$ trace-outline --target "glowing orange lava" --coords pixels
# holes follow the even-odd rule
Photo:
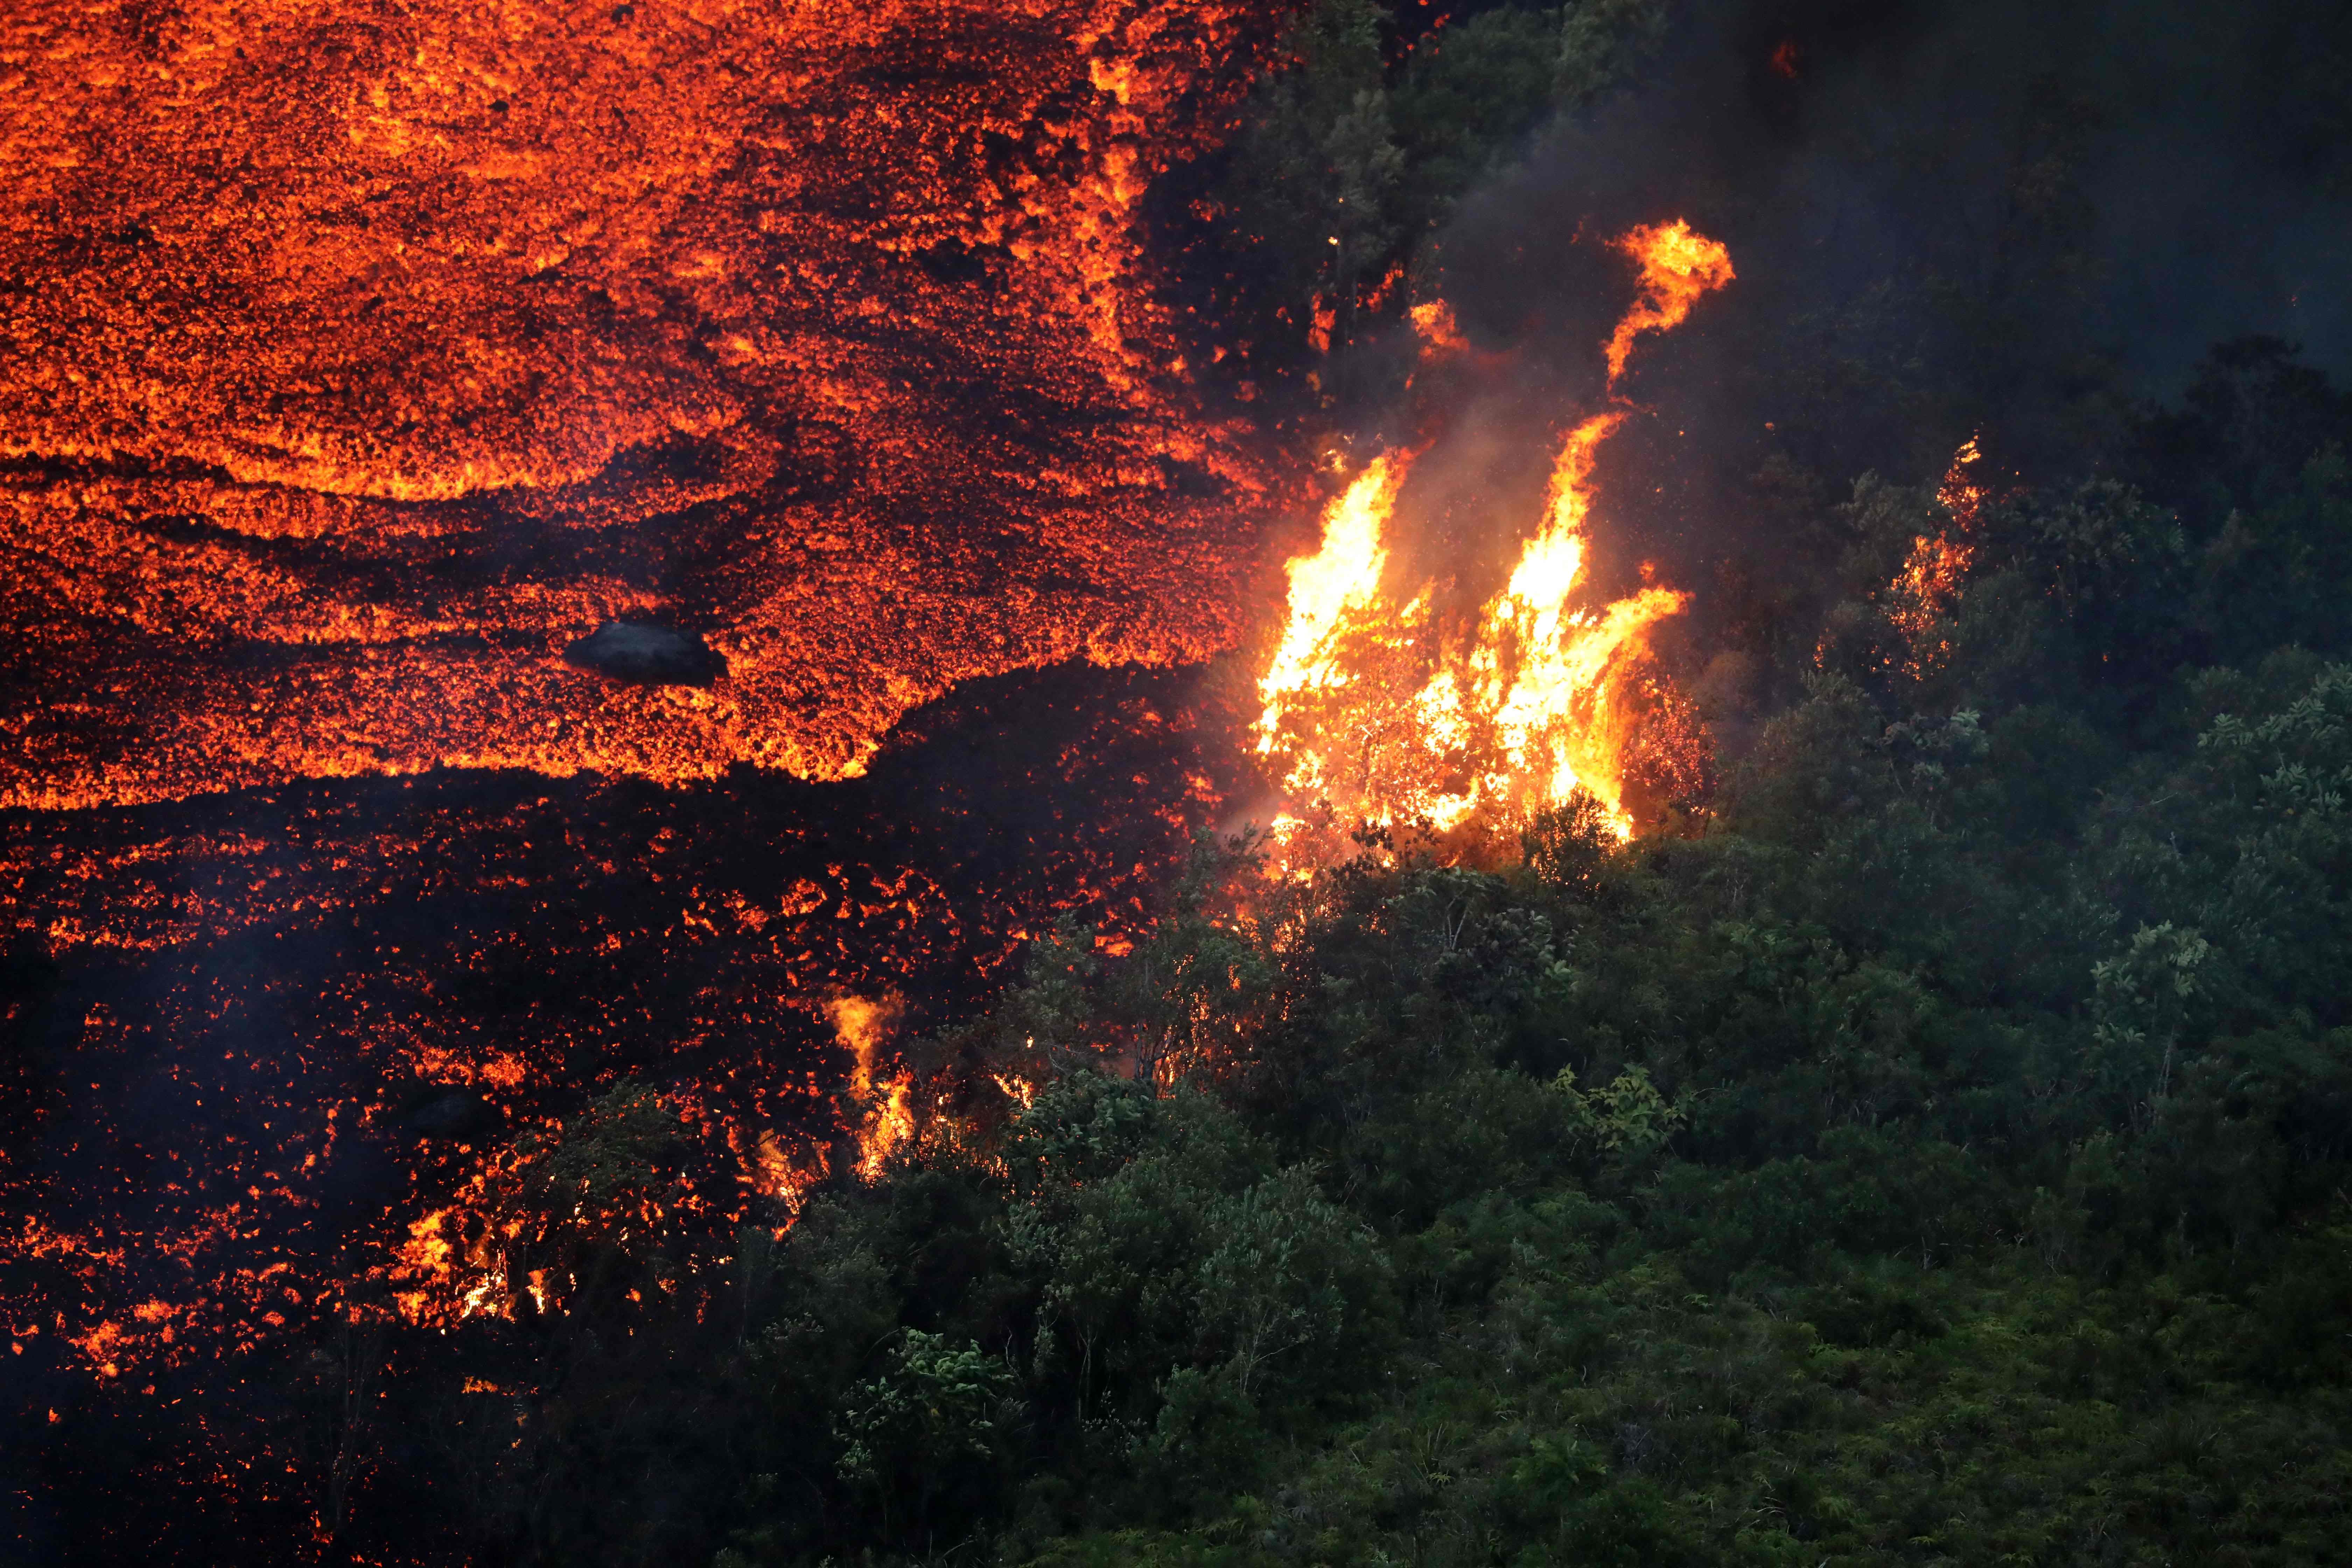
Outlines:
[[[19,995],[0,984],[0,1038],[44,1041],[0,1157],[0,1283],[31,1419],[74,1433],[143,1423],[123,1494],[250,1512],[358,1485],[272,1402],[330,1362],[368,1377],[345,1332],[478,1339],[577,1303],[567,1261],[608,1242],[720,1259],[730,1237],[787,1224],[819,1182],[878,1170],[918,1121],[878,1001],[984,995],[1039,921],[1065,910],[1130,923],[1225,787],[1177,677],[1105,667],[1200,661],[1238,640],[1242,583],[1270,481],[1259,438],[1194,386],[1142,221],[1154,179],[1221,136],[1280,9],[1247,0],[885,0],[850,8],[782,0],[535,8],[514,0],[207,0],[130,10],[30,0],[0,8],[0,937],[58,967]],[[593,1203],[554,1167],[598,1085],[654,1085],[663,1184]],[[724,665],[702,683],[634,683],[566,661],[571,644],[614,618],[698,635]]]

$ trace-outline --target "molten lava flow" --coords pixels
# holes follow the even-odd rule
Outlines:
[[[825,780],[855,774],[898,718],[960,680],[1057,661],[1195,661],[1235,639],[1236,526],[1265,480],[1238,431],[1205,413],[1189,385],[1175,320],[1157,300],[1139,215],[1155,174],[1218,132],[1275,9],[1241,0],[886,0],[844,8],[776,0],[543,10],[511,0],[268,0],[139,10],[24,0],[0,19],[0,809],[149,802],[241,786],[461,766],[704,779],[740,763]],[[564,649],[614,618],[698,633],[725,667],[709,686],[627,684],[565,662]]]
[[[1247,432],[1203,406],[1142,235],[1153,179],[1221,133],[1278,9],[1250,0],[779,0],[541,8],[509,0],[263,0],[115,8],[26,0],[0,14],[0,934],[37,960],[0,984],[8,1137],[0,1155],[0,1275],[26,1412],[112,1436],[63,1456],[146,1454],[120,1495],[247,1510],[331,1486],[288,1391],[362,1319],[411,1337],[499,1339],[500,1319],[568,1310],[563,1248],[781,1225],[825,1170],[841,1084],[826,998],[904,993],[924,1008],[968,1007],[1057,911],[1129,927],[1226,788],[1177,677],[1103,667],[1200,659],[1229,645],[1266,474]],[[632,1078],[657,1086],[694,1185],[548,1226],[546,1140],[578,1131],[588,1088]],[[565,652],[610,619],[689,643],[696,685],[582,668]],[[908,1132],[875,1018],[859,1070],[885,1103],[859,1142],[869,1169]],[[1020,747],[973,751],[1013,689]]]
[[[1289,805],[1276,820],[1284,867],[1294,869],[1333,852],[1331,832],[1364,820],[1454,830],[1475,818],[1500,827],[1583,790],[1598,797],[1622,835],[1633,830],[1622,784],[1642,708],[1671,710],[1673,737],[1658,743],[1677,774],[1696,776],[1692,721],[1650,679],[1633,679],[1647,657],[1650,628],[1685,605],[1686,595],[1655,585],[1603,606],[1580,606],[1599,448],[1629,416],[1622,406],[1589,416],[1569,431],[1555,462],[1543,515],[1501,592],[1485,606],[1463,647],[1444,647],[1428,589],[1402,603],[1382,591],[1390,526],[1409,459],[1384,454],[1358,475],[1327,510],[1319,552],[1291,562],[1287,623],[1260,688],[1265,703],[1256,725],[1258,752],[1281,758]],[[1638,334],[1679,324],[1700,296],[1734,277],[1726,249],[1679,222],[1633,230],[1617,244],[1639,264],[1639,296],[1604,347],[1613,388]],[[1454,337],[1450,316],[1415,311],[1416,330],[1431,343]]]
[[[819,786],[751,770],[687,787],[446,770],[416,779],[360,779],[103,811],[0,814],[0,932],[55,963],[0,971],[10,1135],[0,1162],[0,1297],[11,1303],[16,1423],[60,1411],[59,1476],[91,1463],[87,1430],[138,1431],[150,1457],[118,1483],[156,1509],[267,1510],[265,1481],[309,1505],[331,1477],[275,1390],[381,1328],[400,1351],[384,1382],[416,1396],[450,1366],[449,1347],[507,1343],[507,1320],[567,1319],[577,1302],[561,1252],[587,1234],[545,1231],[544,1139],[575,1130],[595,1086],[635,1078],[671,1106],[688,1190],[604,1216],[598,1228],[721,1257],[740,1233],[781,1230],[826,1169],[847,1100],[836,998],[894,996],[952,1014],[1003,983],[1030,932],[1062,911],[1129,931],[1232,786],[1223,717],[1195,714],[1196,683],[1180,672],[1075,668],[982,685],[915,714],[861,781]],[[887,1089],[890,1037],[877,1032],[866,1081]],[[534,1380],[509,1358],[496,1381]]]

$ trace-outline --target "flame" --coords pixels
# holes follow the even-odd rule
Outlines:
[[[849,1086],[853,1099],[863,1102],[875,1093],[875,1066],[880,1045],[901,1008],[896,997],[878,1000],[846,994],[827,1004],[827,1012],[840,1042],[854,1057]],[[888,1080],[884,1097],[853,1133],[861,1152],[856,1169],[862,1177],[871,1181],[881,1173],[888,1155],[909,1139],[914,1130],[910,1099],[912,1076],[902,1069]]]
[[[798,1156],[787,1150],[773,1129],[762,1129],[755,1138],[749,1160],[748,1184],[762,1195],[782,1202],[788,1215],[796,1218],[805,1192],[826,1173],[822,1150],[803,1151]]]
[[[1945,528],[1916,536],[1902,568],[1889,584],[1885,597],[1888,619],[1905,641],[1900,668],[1916,679],[1937,668],[1950,653],[1950,641],[1943,624],[1955,605],[1976,552],[1975,529],[1987,492],[1975,472],[1982,460],[1979,437],[1973,435],[1958,447],[1937,489],[1937,500],[1950,520]]]
[[[1636,226],[1614,244],[1640,265],[1640,293],[1634,305],[1620,321],[1605,348],[1612,390],[1622,376],[1640,332],[1669,331],[1685,321],[1699,298],[1733,281],[1736,276],[1726,247],[1696,233],[1684,219],[1664,225]]]
[[[1442,300],[1432,300],[1412,305],[1408,315],[1415,332],[1423,340],[1422,357],[1430,359],[1439,354],[1465,352],[1470,345],[1459,328],[1450,304]]]
[[[1310,348],[1318,354],[1328,353],[1331,347],[1333,331],[1337,322],[1337,306],[1318,295],[1313,301],[1308,338]]]
[[[1262,754],[1273,750],[1286,705],[1297,698],[1346,679],[1338,663],[1338,637],[1349,620],[1373,610],[1380,603],[1379,584],[1388,558],[1381,535],[1409,465],[1402,456],[1386,455],[1374,458],[1326,510],[1320,548],[1315,555],[1294,560],[1287,566],[1289,615],[1283,639],[1259,687],[1265,700],[1258,749]]]
[[[1281,782],[1292,804],[1276,817],[1278,868],[1293,873],[1331,846],[1316,840],[1342,817],[1389,824],[1420,822],[1447,833],[1477,817],[1520,820],[1583,789],[1599,798],[1622,837],[1633,830],[1623,784],[1640,703],[1654,699],[1656,683],[1631,680],[1649,653],[1650,629],[1687,604],[1687,595],[1654,584],[1604,606],[1580,605],[1598,450],[1629,416],[1623,406],[1586,416],[1568,432],[1556,458],[1542,515],[1500,594],[1484,606],[1465,648],[1442,648],[1428,589],[1402,605],[1382,593],[1391,523],[1411,459],[1399,452],[1376,457],[1326,509],[1319,551],[1289,563],[1288,619],[1260,685],[1264,706],[1255,726],[1257,752],[1286,760]],[[1696,300],[1734,277],[1727,249],[1680,222],[1633,230],[1616,244],[1641,262],[1641,292],[1605,346],[1612,387],[1640,332],[1667,330],[1686,318]],[[1414,326],[1432,345],[1456,338],[1450,313],[1434,301],[1413,310]],[[1678,719],[1676,770],[1693,774],[1687,721]]]

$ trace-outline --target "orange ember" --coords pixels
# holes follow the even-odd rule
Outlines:
[[[1433,300],[1413,305],[1409,311],[1410,321],[1423,342],[1422,353],[1424,358],[1468,350],[1468,341],[1461,332],[1450,305],[1442,300]]]
[[[1915,538],[1903,566],[1886,589],[1887,617],[1905,643],[1900,667],[1916,679],[1939,668],[1951,650],[1947,618],[1956,605],[1977,547],[1974,536],[1986,491],[1976,472],[1982,459],[1978,437],[1972,436],[1957,450],[1937,493],[1948,520],[1947,527]]]
[[[1649,630],[1687,602],[1679,591],[1654,586],[1607,605],[1581,604],[1598,449],[1629,416],[1616,407],[1580,420],[1566,436],[1555,462],[1543,513],[1502,591],[1486,605],[1464,646],[1445,646],[1427,588],[1402,601],[1384,587],[1392,513],[1411,460],[1400,452],[1375,458],[1328,506],[1318,552],[1289,563],[1288,618],[1262,682],[1257,751],[1277,761],[1288,805],[1276,820],[1284,866],[1295,869],[1337,851],[1336,834],[1363,821],[1455,829],[1475,818],[1494,827],[1519,821],[1582,790],[1598,797],[1622,835],[1633,831],[1624,795],[1625,772],[1643,714],[1667,705],[1654,679],[1636,678],[1649,658]],[[1679,223],[1635,230],[1618,244],[1642,262],[1642,292],[1608,344],[1612,385],[1638,333],[1678,324],[1699,296],[1733,278],[1725,248]],[[1666,772],[1696,776],[1692,722],[1676,710],[1675,740],[1654,742]],[[1454,335],[1450,317],[1433,306],[1415,309],[1415,328],[1432,343]]]

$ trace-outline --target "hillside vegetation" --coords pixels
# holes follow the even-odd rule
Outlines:
[[[2147,424],[2149,490],[2106,479],[1987,505],[1967,592],[1919,637],[1948,652],[1915,676],[1878,591],[1913,538],[1945,522],[1935,495],[1866,479],[1835,512],[1846,573],[1815,655],[1693,834],[1617,844],[1585,801],[1544,819],[1501,870],[1377,854],[1301,884],[1268,883],[1243,845],[1207,844],[1147,943],[1116,959],[1064,928],[992,1014],[921,1044],[917,1105],[954,1091],[877,1180],[843,1179],[814,1195],[781,1243],[747,1229],[719,1283],[659,1306],[663,1260],[593,1236],[525,1458],[486,1453],[470,1527],[524,1557],[641,1561],[723,1531],[723,1565],[876,1559],[1133,1563],[2329,1563],[2352,1528],[2352,994],[2343,984],[2352,852],[2352,668],[2335,607],[2352,588],[2352,504],[2334,394],[2259,344],[2217,357],[2181,409]],[[588,1184],[659,1182],[660,1118],[627,1086],[572,1126],[562,1155]]]
[[[2349,497],[2333,450],[2233,508],[2209,538],[2113,487],[2014,508],[1950,626],[1951,668],[1922,682],[1874,682],[1832,658],[1767,732],[1709,833],[1623,848],[1565,813],[1502,875],[1418,865],[1335,873],[1253,922],[1177,918],[1115,974],[1088,986],[1051,946],[999,1029],[1041,1049],[1116,1037],[1201,1068],[1202,1089],[1166,1095],[1089,1070],[1067,1072],[989,1145],[1003,1172],[946,1153],[815,1207],[788,1244],[782,1301],[830,1304],[769,1331],[766,1366],[838,1364],[842,1433],[934,1376],[948,1345],[976,1354],[966,1424],[902,1427],[892,1458],[832,1459],[843,1492],[900,1531],[991,1513],[1055,1561],[2326,1562],[2346,1537],[2352,1335],[2352,1030],[2342,981],[2352,828],[2352,668],[2286,639],[2345,587]],[[1863,558],[1925,520],[1928,499],[1865,486],[1843,513]],[[2225,648],[2232,661],[2172,667],[2185,643]],[[908,1336],[862,1362],[856,1344],[895,1321]],[[2251,554],[2270,589],[2231,605]]]
[[[1681,832],[1618,844],[1586,800],[1548,816],[1496,867],[1446,866],[1397,843],[1303,883],[1267,882],[1248,843],[1206,842],[1143,945],[1112,958],[1076,927],[1048,934],[992,1011],[917,1045],[917,1131],[878,1179],[825,1185],[780,1242],[756,1227],[669,1306],[682,1266],[594,1236],[527,1432],[458,1423],[438,1436],[468,1495],[441,1494],[484,1555],[527,1561],[1153,1564],[2329,1563],[2352,1531],[2352,477],[2346,399],[2280,342],[2231,342],[2160,405],[2054,327],[2053,279],[2084,278],[2096,226],[2073,205],[2071,142],[2000,174],[2016,195],[1982,289],[1927,262],[1748,345],[1798,404],[1748,477],[1760,533],[1713,600],[1714,666],[1698,689],[1726,742],[1724,784]],[[1384,55],[1377,11],[1317,5],[1229,160],[1198,177],[1238,219],[1223,302],[1271,342],[1393,266],[1546,115],[1584,105],[1666,47],[1663,11],[1625,5],[1490,7],[1450,51]],[[625,1085],[567,1131],[572,1169],[657,1185],[662,1132],[646,1090]],[[1921,539],[1966,540],[1965,588],[1948,601],[1893,589]],[[1927,462],[1981,427],[1989,457],[1981,504],[1956,518]],[[1856,443],[1899,417],[1900,438],[1855,458]],[[2043,93],[2031,131],[2079,110]]]

